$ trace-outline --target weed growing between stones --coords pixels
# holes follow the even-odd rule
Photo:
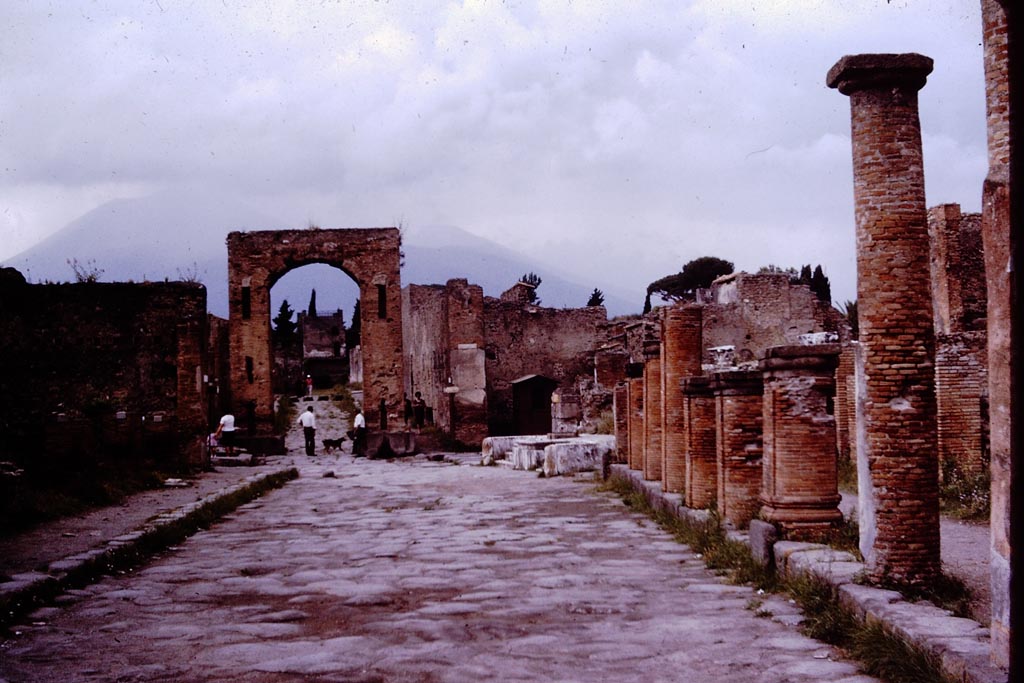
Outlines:
[[[970,590],[962,580],[954,576],[941,574],[928,583],[922,585],[902,583],[884,579],[872,582],[866,576],[856,582],[865,585],[870,585],[900,592],[908,602],[928,601],[942,609],[948,610],[958,617],[971,618],[971,605],[973,596]]]
[[[842,491],[852,493],[858,493],[858,480],[856,460],[850,456],[843,458],[838,458],[838,488]]]

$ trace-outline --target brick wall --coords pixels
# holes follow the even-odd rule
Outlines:
[[[642,470],[643,466],[644,436],[644,418],[643,381],[642,377],[632,377],[628,380],[629,392],[629,447],[628,462],[630,469]]]
[[[936,396],[939,458],[944,470],[951,467],[968,474],[979,474],[989,465],[988,442],[988,384],[986,335],[982,332],[969,332],[938,336],[936,342]]]
[[[549,378],[570,389],[579,375],[593,376],[594,353],[603,335],[607,321],[603,306],[572,309],[557,309],[525,305],[484,296],[484,334],[486,357],[487,393],[490,433],[497,435],[509,433],[512,427],[513,401],[511,382],[526,375],[538,374]]]
[[[852,343],[842,344],[835,372],[835,413],[837,454],[840,460],[849,460],[855,456],[851,424],[855,427],[855,395],[851,392],[856,388],[853,380],[854,372],[854,348]]]
[[[840,314],[828,304],[821,302],[805,284],[792,283],[788,274],[757,274],[737,273],[716,281],[711,291],[711,300],[704,306],[703,323],[703,342],[705,348],[729,345],[735,345],[737,360],[741,362],[754,361],[763,357],[765,350],[772,346],[797,344],[801,334],[826,331],[847,334]],[[705,355],[704,362],[711,362],[711,358]]]
[[[644,417],[643,423],[644,435],[643,462],[642,470],[645,480],[661,482],[662,476],[661,466],[662,450],[662,433],[661,368],[660,344],[650,339],[645,348],[645,362],[643,391]]]
[[[716,505],[718,494],[716,403],[709,377],[694,376],[682,380],[682,391],[684,396],[685,482],[685,504],[692,509],[705,509]]]
[[[722,519],[741,529],[747,527],[759,508],[759,495],[762,484],[762,466],[763,380],[760,372],[756,371],[715,372],[711,377],[711,383],[715,396],[716,422],[717,503]]]
[[[986,313],[985,274],[980,214],[962,214],[958,204],[945,204],[928,209],[928,223],[930,242],[930,265],[935,332],[939,334],[984,330]]]
[[[763,476],[761,518],[775,524],[785,539],[826,542],[831,526],[842,520],[839,503],[836,451],[836,429],[834,413],[835,370],[840,348],[837,343],[809,346],[782,346],[769,349],[760,364],[764,377],[763,412]]]
[[[700,374],[701,370],[702,338],[702,307],[693,305],[680,305],[664,309],[663,315],[662,350],[662,394],[663,412],[662,465],[663,489],[668,492],[679,493],[684,492],[686,469],[686,451],[684,399],[680,382],[683,378]]]
[[[184,283],[89,283],[30,285],[16,279],[6,279],[0,294],[0,314],[6,329],[0,340],[0,373],[8,390],[0,393],[0,410],[4,423],[0,457],[17,461],[25,457],[84,458],[112,456],[151,458],[171,466],[199,465],[198,440],[208,429],[208,388],[212,383],[208,362],[206,295],[203,285]]]

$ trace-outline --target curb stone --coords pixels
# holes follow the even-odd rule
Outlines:
[[[34,609],[47,603],[69,589],[80,588],[119,568],[136,566],[153,554],[188,536],[247,502],[298,477],[298,470],[293,467],[283,467],[273,471],[250,476],[200,500],[160,514],[139,528],[106,541],[99,546],[50,563],[44,571],[27,572],[12,576],[12,580],[0,584],[0,627],[9,626]]]

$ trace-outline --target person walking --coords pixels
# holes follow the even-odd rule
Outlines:
[[[217,443],[225,448],[226,455],[230,457],[234,455],[235,439],[235,433],[236,429],[235,422],[235,418],[233,414],[227,412],[220,420],[217,429],[214,434],[214,438]]]
[[[308,406],[306,411],[299,415],[297,422],[302,425],[305,439],[305,451],[307,456],[315,456],[315,443],[316,421],[313,406]]]
[[[353,443],[352,452],[354,456],[365,456],[366,442],[366,422],[361,408],[359,408],[353,422]]]

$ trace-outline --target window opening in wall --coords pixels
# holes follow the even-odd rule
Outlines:
[[[385,319],[387,315],[386,286],[384,285],[376,285],[377,289],[378,309],[378,318]]]
[[[253,357],[247,356],[245,359],[246,374],[248,383],[250,384],[254,383],[254,364]]]
[[[388,426],[387,417],[387,407],[385,399],[381,399],[379,404],[380,422],[380,428],[382,431],[386,431]]]

